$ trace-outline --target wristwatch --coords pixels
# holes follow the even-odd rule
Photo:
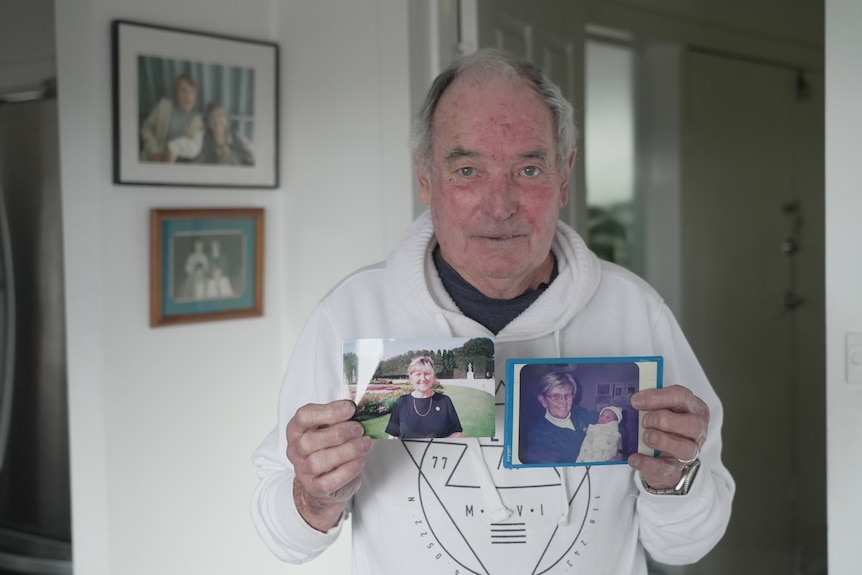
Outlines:
[[[647,492],[658,495],[686,495],[689,491],[701,464],[700,459],[696,460],[684,466],[682,476],[678,483],[673,488],[659,489],[655,489],[649,486],[641,476],[642,485]]]

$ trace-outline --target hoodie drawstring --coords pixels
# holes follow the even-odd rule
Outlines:
[[[434,315],[434,319],[437,327],[442,333],[451,338],[453,335],[452,329],[443,314],[438,313]]]
[[[559,491],[562,499],[561,503],[562,509],[560,517],[558,520],[558,524],[562,526],[568,525],[569,521],[569,495],[567,474],[565,468],[557,468],[560,476],[560,487]]]
[[[505,506],[494,483],[480,444],[478,438],[468,438],[467,449],[470,454],[479,484],[481,493],[488,508],[490,520],[495,523],[504,521],[511,516],[512,510]]]

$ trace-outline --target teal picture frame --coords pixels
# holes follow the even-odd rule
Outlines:
[[[152,209],[150,215],[151,235],[150,292],[150,326],[154,327],[195,322],[263,316],[263,292],[264,210],[260,208],[207,208],[203,209]]]

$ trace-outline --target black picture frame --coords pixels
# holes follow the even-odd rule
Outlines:
[[[115,19],[112,24],[113,96],[113,179],[115,184],[157,186],[255,188],[277,188],[279,181],[279,48],[277,43]]]

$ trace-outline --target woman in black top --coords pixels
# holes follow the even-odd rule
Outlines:
[[[463,437],[463,430],[451,399],[447,396],[432,390],[432,386],[436,380],[433,360],[428,356],[413,358],[408,368],[408,377],[414,389],[410,394],[405,394],[398,399],[392,410],[386,432],[392,438],[424,438]]]

